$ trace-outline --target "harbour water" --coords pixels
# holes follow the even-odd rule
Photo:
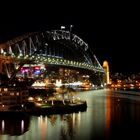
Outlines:
[[[140,124],[140,96],[134,95],[130,95],[121,93],[117,93],[111,90],[105,89],[100,90],[86,91],[82,92],[78,92],[75,96],[80,98],[82,100],[87,100],[87,111],[68,114],[61,114],[42,116],[43,115],[38,116],[34,116],[10,117],[11,116],[4,117],[0,117],[0,140],[88,140],[95,139],[93,140],[106,139],[134,139],[139,136]]]

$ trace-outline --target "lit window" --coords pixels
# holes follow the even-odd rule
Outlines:
[[[8,89],[6,88],[4,88],[4,91],[8,91]]]
[[[11,96],[14,96],[14,93],[10,93]]]

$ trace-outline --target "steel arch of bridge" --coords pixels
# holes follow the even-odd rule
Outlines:
[[[41,63],[53,65],[61,65],[65,66],[76,67],[84,69],[87,69],[95,72],[104,73],[104,69],[103,68],[100,64],[95,55],[93,56],[94,60],[92,60],[88,54],[88,48],[89,50],[88,44],[84,42],[81,38],[76,35],[69,32],[70,31],[58,30],[55,30],[51,31],[40,32],[30,33],[16,38],[13,40],[8,41],[5,43],[0,45],[0,59],[2,60],[6,58],[10,61],[12,60],[13,63],[15,67],[15,70],[19,69],[23,64],[30,63]],[[48,44],[48,40],[49,42],[50,40],[55,42],[56,41],[69,41],[74,47],[79,49],[82,53],[85,59],[86,60],[82,62],[80,61],[74,61],[63,58],[63,57],[51,55],[46,52]],[[10,76],[8,77],[12,77],[12,74],[10,75],[7,70],[7,74]],[[44,52],[40,52],[40,51],[44,49]],[[70,47],[72,46],[67,46]]]

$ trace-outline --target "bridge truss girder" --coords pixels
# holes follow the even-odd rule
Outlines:
[[[104,73],[104,70],[98,61],[95,55],[94,58],[94,62],[88,55],[88,45],[80,38],[76,35],[72,34],[68,31],[60,30],[52,30],[54,31],[39,32],[28,34],[19,37],[13,40],[8,41],[5,43],[0,45],[0,59],[3,60],[6,58],[10,58],[8,60],[8,62],[13,63],[15,67],[15,71],[16,71],[25,63],[41,63],[55,65],[66,65],[72,67],[76,67],[84,69],[88,69],[92,71],[97,72]],[[77,47],[84,56],[85,60],[86,61],[82,62],[68,60],[62,57],[58,56],[53,56],[47,53],[48,41],[50,41],[50,40],[55,42],[56,41],[61,41],[59,42],[65,41],[65,42],[69,41],[70,45],[70,46],[67,47],[71,47],[71,43],[76,49]],[[7,73],[8,77],[13,77],[14,74],[10,74],[12,73],[10,71],[8,75],[8,70]],[[1,61],[1,63],[4,63],[4,61]]]

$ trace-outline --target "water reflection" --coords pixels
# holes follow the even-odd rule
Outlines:
[[[10,115],[6,116],[0,116],[0,135],[7,135],[16,136],[16,135],[18,136],[23,134],[27,131],[28,131],[29,128],[30,116],[26,115],[19,116],[13,115],[8,116]]]
[[[80,124],[80,120],[81,112],[77,113],[69,114],[58,115],[56,115],[42,116],[38,117],[38,125],[37,123],[38,128],[36,129],[38,129],[37,133],[38,133],[37,135],[35,134],[38,138],[38,139],[45,140],[47,137],[52,139],[51,137],[53,137],[53,139],[58,139],[64,140],[69,139],[74,139],[74,138],[77,134],[78,130],[79,132]],[[32,117],[35,118],[32,120],[36,119],[36,117]],[[40,132],[40,136],[39,138],[39,134]],[[48,128],[49,126],[49,130]]]
[[[106,96],[106,137],[109,139],[119,139],[120,137],[123,138],[133,138],[133,139],[138,137],[139,136],[139,132],[138,131],[140,128],[140,102],[131,99],[123,98],[118,95],[118,98],[115,94],[115,97],[111,96]],[[139,98],[138,96],[137,98]]]
[[[76,139],[84,140],[88,140],[95,139],[93,140],[106,139],[124,139],[128,138],[135,139],[135,137],[139,136],[140,124],[140,101],[128,98],[119,95],[115,94],[110,91],[98,90],[100,91],[87,91],[78,94],[82,101],[86,99],[88,107],[86,111],[84,112],[73,113],[69,114],[53,115],[41,116],[43,115],[37,116],[32,116],[26,119],[20,118],[5,119],[0,119],[0,139],[3,140],[11,139],[15,140],[71,140],[78,140]]]
[[[81,113],[80,112],[76,114],[77,113],[74,113],[69,115],[65,115],[61,116],[61,122],[62,120],[61,129],[61,139],[63,140],[70,139],[74,139],[77,134],[78,130],[79,132],[80,124],[80,117]]]

